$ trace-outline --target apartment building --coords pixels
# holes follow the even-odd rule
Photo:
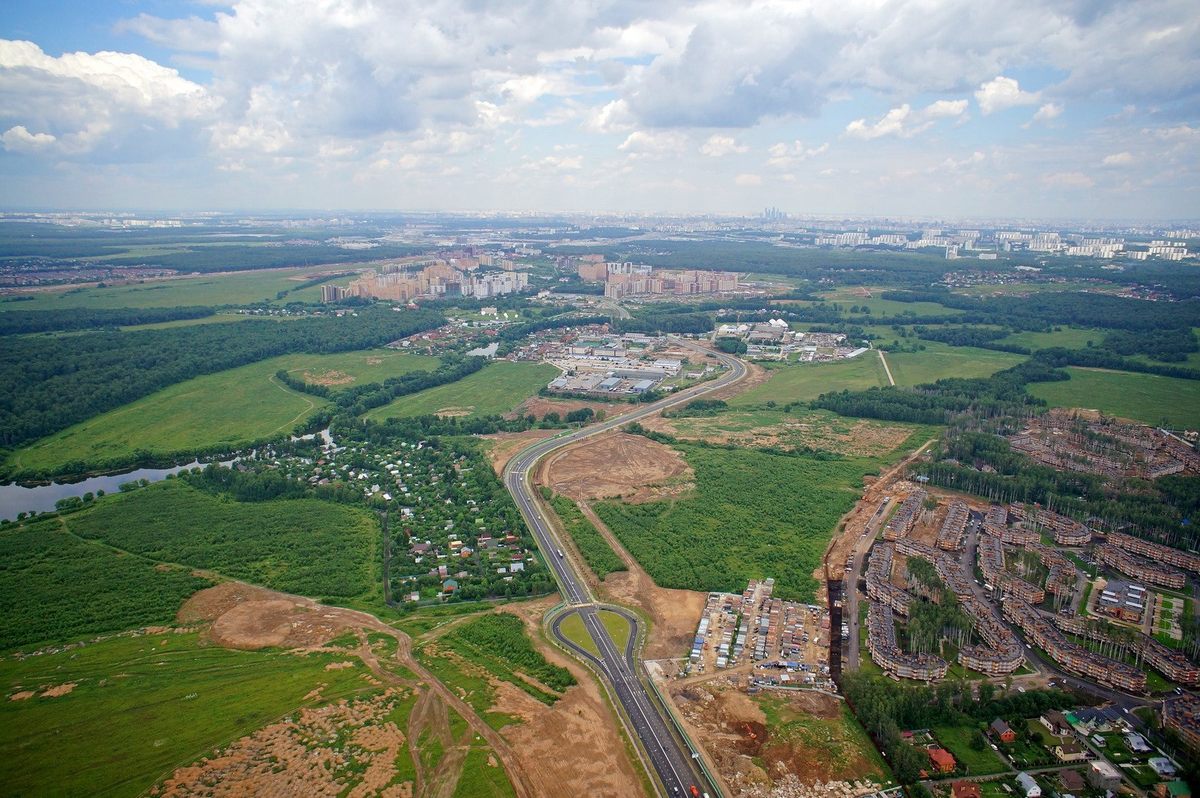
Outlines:
[[[1186,576],[1182,571],[1140,557],[1118,548],[1112,542],[1096,547],[1095,556],[1098,561],[1116,569],[1133,579],[1174,589],[1182,589],[1186,583]]]
[[[929,654],[921,653],[911,654],[901,650],[896,641],[894,616],[891,609],[878,602],[872,602],[868,614],[868,645],[873,661],[888,673],[897,677],[925,681],[931,681],[944,678],[950,665],[942,658]]]
[[[1200,574],[1200,554],[1195,554],[1148,541],[1118,532],[1112,532],[1107,535],[1106,542],[1111,545],[1173,567]]]
[[[928,495],[924,490],[918,489],[908,495],[891,517],[885,526],[883,535],[884,541],[895,541],[904,537],[911,531],[919,516],[922,504]]]

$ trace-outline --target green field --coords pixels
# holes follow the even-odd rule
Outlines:
[[[183,602],[195,592],[212,584],[210,580],[193,575],[190,570],[181,568],[159,569],[155,562],[113,550],[98,543],[85,541],[67,532],[59,518],[50,518],[21,525],[7,525],[0,529],[0,651],[46,643],[71,642],[138,627],[171,623]]]
[[[784,599],[812,601],[817,585],[811,574],[821,561],[827,542],[839,518],[853,506],[861,489],[863,474],[878,472],[878,461],[867,458],[818,459],[813,457],[780,455],[746,450],[726,450],[683,444],[679,447],[695,472],[696,490],[692,498],[642,503],[602,502],[594,506],[598,515],[660,586],[695,590],[741,592],[750,578],[775,578],[775,595]]]
[[[1176,428],[1200,429],[1200,381],[1142,374],[1070,367],[1065,370],[1072,376],[1069,381],[1031,384],[1027,388],[1028,392],[1058,407],[1095,409],[1108,414],[1152,424],[1161,424],[1165,418],[1170,426]]]
[[[282,651],[242,652],[201,644],[199,633],[119,638],[70,651],[18,660],[0,659],[0,677],[5,687],[5,700],[0,701],[0,780],[7,795],[138,795],[177,767],[182,766],[308,702],[303,698],[318,684],[326,684],[321,696],[327,701],[368,688],[360,676],[362,667],[326,672],[325,665],[345,658],[334,653],[299,656]],[[67,695],[13,701],[7,697],[22,691],[68,683],[79,685]]]
[[[824,363],[804,363],[788,365],[773,369],[771,377],[764,383],[730,400],[730,405],[734,407],[745,407],[762,405],[770,401],[780,404],[813,400],[823,393],[845,390],[860,390],[888,385],[887,377],[876,352],[867,352],[853,359]]]
[[[1062,330],[1048,333],[1034,332],[1024,332],[1012,334],[995,342],[1000,344],[1021,346],[1033,350],[1055,347],[1062,347],[1070,349],[1082,349],[1087,347],[1088,340],[1098,345],[1105,335],[1102,331],[1070,328],[1063,328]]]
[[[615,644],[618,650],[623,652],[629,640],[631,628],[627,619],[617,613],[601,610],[598,615],[609,636]]]
[[[989,746],[984,746],[982,750],[975,750],[970,744],[972,737],[980,734],[978,729],[966,726],[958,727],[946,727],[935,727],[932,732],[940,744],[951,753],[970,776],[977,776],[1011,772],[1010,769]]]
[[[181,479],[172,479],[133,491],[98,499],[94,508],[66,516],[68,530],[83,539],[94,540],[158,561],[208,570],[274,589],[315,597],[331,597],[371,605],[378,602],[382,592],[377,565],[377,550],[380,533],[378,520],[369,511],[312,499],[242,503],[206,494],[185,484]]]
[[[345,267],[328,266],[300,269],[264,270],[223,274],[213,274],[99,288],[78,288],[65,291],[33,294],[33,299],[19,303],[20,310],[59,309],[73,307],[102,308],[135,308],[204,305],[208,306],[241,305],[274,300],[280,291],[289,291],[304,282],[302,276],[325,271],[344,271]],[[308,291],[314,291],[319,298],[318,287],[288,295],[285,301],[296,301],[297,297],[304,298]]]
[[[180,383],[62,431],[15,452],[8,462],[17,469],[44,469],[54,471],[81,461],[92,470],[130,462],[140,450],[167,461],[176,453],[236,449],[252,441],[290,432],[316,409],[325,405],[325,400],[297,392],[276,381],[273,375],[281,368],[309,382],[328,377],[334,389],[364,381],[378,381],[413,370],[432,370],[438,366],[437,359],[383,350],[371,350],[328,355],[295,354],[281,356]]]
[[[857,296],[854,288],[845,288],[823,296],[827,302],[835,302],[845,306],[842,312],[853,317],[848,310],[855,305],[870,308],[871,313],[863,316],[865,322],[872,317],[885,316],[889,318],[902,315],[929,316],[939,316],[956,314],[961,312],[933,302],[915,302],[911,303],[879,298],[878,294],[887,288],[872,288],[873,297],[867,299]]]
[[[955,347],[935,341],[922,341],[926,349],[911,353],[886,353],[887,362],[897,386],[906,387],[933,382],[945,378],[967,378],[986,377],[1022,362],[1026,357],[1019,355],[970,347]]]
[[[538,391],[560,372],[550,364],[498,361],[461,380],[402,397],[369,413],[367,417],[379,420],[395,417],[406,417],[439,413],[476,416],[508,413]]]
[[[559,627],[564,636],[599,659],[600,654],[596,644],[583,622],[582,616],[577,613],[573,613],[563,621]]]

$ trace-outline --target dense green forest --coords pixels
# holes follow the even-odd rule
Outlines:
[[[0,312],[0,336],[55,331],[69,331],[112,328],[208,317],[214,314],[213,308],[201,306],[135,309],[131,308],[113,309],[98,309],[74,308],[63,310],[48,309],[36,311],[9,310]]]
[[[300,319],[284,325],[268,320],[252,320],[236,324],[211,324],[164,329],[54,337],[0,337],[0,446],[11,447],[40,438],[184,380],[292,352],[330,353],[374,347],[445,323],[441,314],[426,310],[395,312],[380,306],[341,316]]]
[[[184,600],[196,591],[212,585],[211,581],[194,574],[190,568],[159,568],[154,561],[122,553],[103,545],[86,542],[67,532],[58,518],[51,517],[0,528],[0,651],[34,644],[71,642],[148,625],[171,623]]]
[[[212,571],[274,589],[341,602],[370,596],[378,591],[377,571],[379,523],[369,512],[313,499],[243,503],[201,492],[179,479],[173,479],[102,499],[89,509],[65,516],[68,530],[84,539],[99,541],[150,559]]]
[[[625,563],[621,560],[596,528],[582,513],[574,501],[564,495],[554,495],[550,503],[563,524],[565,530],[572,539],[596,577],[602,579],[612,572],[628,570]]]

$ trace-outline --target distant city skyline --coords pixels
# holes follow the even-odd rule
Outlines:
[[[457,0],[400,7],[360,0],[216,2],[9,0],[0,13],[0,206],[70,209],[135,208],[148,210],[341,208],[367,210],[625,212],[754,216],[767,207],[793,218],[806,215],[931,218],[1179,220],[1200,218],[1200,10],[1187,0],[782,3],[638,2],[480,4]]]

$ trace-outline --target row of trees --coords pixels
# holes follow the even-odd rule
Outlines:
[[[187,306],[183,307],[98,309],[83,308],[49,309],[34,311],[9,310],[0,314],[0,336],[37,333],[41,332],[104,329],[191,319],[205,318],[214,314],[214,308],[202,306]]]

